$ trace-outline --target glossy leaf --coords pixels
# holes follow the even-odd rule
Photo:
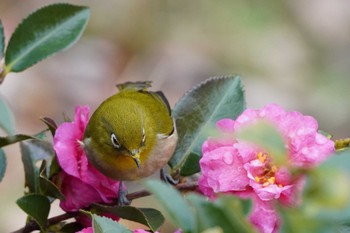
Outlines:
[[[200,169],[199,161],[201,157],[200,155],[192,152],[193,153],[190,153],[187,159],[181,169],[180,175],[183,176],[189,176],[198,172]]]
[[[6,170],[7,164],[7,162],[6,157],[4,152],[0,147],[0,182],[1,182],[4,176]]]
[[[11,37],[8,44],[5,56],[6,72],[20,72],[49,56],[74,44],[80,37],[87,23],[90,13],[89,9],[87,7],[75,6],[74,5],[59,3],[61,4],[53,4],[42,8],[31,14],[20,23]]]
[[[46,177],[43,174],[44,170],[40,175],[39,177],[39,181],[40,193],[46,196],[48,196],[62,200],[64,199],[64,196],[57,186],[51,181]]]
[[[113,221],[112,219],[104,217],[99,216],[95,214],[91,214],[93,225],[93,227],[94,233],[133,233],[122,225],[117,222],[118,221]]]
[[[196,211],[197,222],[198,226],[198,232],[215,227],[219,227],[225,232],[238,232],[242,233],[247,232],[255,232],[252,228],[251,224],[249,224],[246,217],[243,212],[243,208],[241,202],[236,198],[232,196],[226,196],[221,197],[214,202],[208,201],[205,197],[194,194],[190,194],[187,198],[193,206]]]
[[[39,193],[39,177],[40,171],[36,164],[37,162],[43,160],[47,160],[49,165],[54,155],[53,149],[51,144],[45,141],[33,140],[28,142],[24,142],[20,144],[22,157],[22,161],[24,166],[25,176],[25,186],[29,188],[29,193]]]
[[[46,223],[50,209],[50,203],[47,197],[44,196],[39,194],[29,194],[17,200],[17,205],[29,216],[37,222],[40,227],[42,231],[44,231],[46,224]]]
[[[153,193],[158,201],[165,209],[170,217],[170,221],[176,226],[180,227],[184,233],[195,232],[195,222],[194,215],[191,208],[178,191],[171,186],[163,183],[163,182],[156,180],[147,180],[145,183],[146,187]]]
[[[61,231],[57,231],[58,230],[54,228],[57,228],[58,227],[54,225],[53,227],[54,229],[53,230],[57,230],[55,231],[52,232],[67,233],[75,233],[81,231],[83,227],[80,223],[76,222],[71,222],[66,224],[59,230]]]
[[[0,22],[0,61],[3,58],[5,46],[4,31],[1,19]]]
[[[15,134],[15,119],[13,114],[11,110],[3,98],[0,95],[0,128],[4,130],[6,133],[10,135]],[[1,67],[0,69],[1,71]]]
[[[201,146],[203,142],[210,134],[215,127],[215,123],[222,118],[229,118],[234,119],[244,110],[245,106],[244,94],[241,83],[240,78],[236,76],[230,76],[226,77],[217,77],[211,78],[202,83],[190,91],[181,98],[175,106],[173,110],[173,115],[176,120],[177,129],[179,138],[176,150],[169,164],[174,170],[180,169],[185,163],[191,153],[199,155],[201,154]],[[190,172],[186,171],[182,171],[181,173],[190,175],[193,173],[198,172],[199,166],[195,165],[198,169]]]
[[[164,218],[160,211],[156,210],[157,209],[145,208],[138,208],[131,206],[110,206],[98,205],[94,205],[94,209],[95,209],[103,213],[111,213],[121,218],[140,223],[144,225],[149,227],[152,231],[156,231],[164,222]]]

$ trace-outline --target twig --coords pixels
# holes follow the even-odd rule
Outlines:
[[[47,224],[48,226],[56,224],[60,222],[71,218],[76,216],[79,212],[71,212],[69,213],[65,213],[61,215],[56,216],[49,219],[48,218]],[[29,233],[35,230],[40,230],[40,228],[38,224],[33,220],[32,220],[28,222],[24,227],[13,232],[11,233]]]
[[[48,219],[47,224],[47,226],[50,226],[77,216],[80,212],[68,212],[70,213],[66,213]],[[24,227],[12,232],[13,233],[29,233],[36,230],[40,230],[40,226],[33,220],[30,220]],[[177,185],[173,186],[180,191],[191,191],[197,189],[198,185],[197,182],[193,182],[189,183],[181,183]],[[130,201],[136,199],[147,196],[151,195],[151,193],[146,190],[140,190],[142,191],[138,191],[128,194],[127,197]]]

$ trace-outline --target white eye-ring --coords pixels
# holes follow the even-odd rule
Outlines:
[[[111,141],[113,145],[116,149],[118,149],[122,146],[121,145],[118,140],[115,134],[113,132],[111,135]]]
[[[145,144],[146,137],[144,127],[142,130],[142,135],[141,146],[144,146]]]

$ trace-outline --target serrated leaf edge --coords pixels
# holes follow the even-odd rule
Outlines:
[[[146,222],[146,224],[143,222],[132,220],[134,219],[125,218],[118,216],[119,217],[128,220],[132,221],[137,222],[146,226],[150,228],[150,230],[155,231],[158,229],[154,229],[152,224],[150,224],[149,220],[145,213],[142,210],[148,209],[158,211],[161,215],[163,218],[163,223],[165,219],[164,218],[160,211],[156,210],[157,209],[147,208],[139,208],[131,206],[108,206],[99,204],[95,203],[97,204],[92,205],[98,208],[107,209],[113,210],[113,208],[123,208],[135,210],[142,214],[142,215]],[[108,213],[108,210],[107,211]]]
[[[45,56],[41,59],[38,60],[34,63],[27,67],[26,68],[14,71],[15,72],[19,72],[24,70],[32,66],[49,57],[50,57],[59,52],[69,48],[71,46],[80,38],[86,26],[88,21],[86,21],[83,27],[83,30],[81,30],[78,36],[66,46],[64,48]],[[31,13],[25,18],[21,21],[21,22],[16,28],[13,34],[15,34],[17,30],[26,20],[39,11],[47,8],[59,5],[61,6],[65,5],[70,6],[80,7],[85,10],[89,10],[89,8],[84,6],[78,6],[70,4],[64,3],[54,3],[56,4],[52,4],[42,7]],[[26,54],[18,57],[9,64],[7,64],[6,57],[7,50],[6,49],[5,56],[5,71],[4,73],[6,74],[12,71],[12,67],[21,59],[31,52],[34,49],[29,49],[27,48],[24,54]],[[50,30],[50,33],[35,43],[33,44],[36,46],[31,46],[31,48],[35,47],[47,38],[49,34],[51,35],[53,31],[57,31],[56,27],[55,30]],[[63,27],[63,25],[66,25],[67,21],[63,24],[62,24],[57,28]],[[74,16],[78,15],[82,13],[81,11],[76,13]],[[8,44],[10,44],[12,36],[11,37]],[[69,21],[72,20],[71,18]]]
[[[211,82],[218,80],[230,79],[231,78],[237,80],[230,86],[236,85],[236,82],[239,82],[239,84],[243,92],[244,92],[241,81],[240,77],[237,75],[233,75],[231,76],[218,76],[212,77],[202,82],[187,92],[185,94],[180,100],[176,103],[174,108],[176,108],[176,105],[181,103],[187,96],[200,88],[205,85],[206,85]],[[192,141],[197,141],[199,137],[203,131],[208,125],[208,123],[214,114],[217,110],[220,105],[220,103],[224,100],[226,95],[228,95],[228,93],[226,93],[220,101],[215,108],[213,112],[206,122],[197,132],[194,140]],[[182,160],[179,162],[177,166],[173,168],[175,170],[182,166],[186,160],[188,156],[186,157],[184,156]],[[194,146],[194,143],[191,143],[191,146],[187,148],[187,149],[184,154],[189,154],[192,150]],[[176,117],[175,120],[177,119]]]

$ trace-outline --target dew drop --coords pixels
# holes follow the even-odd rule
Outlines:
[[[233,155],[229,152],[225,152],[223,156],[223,159],[224,163],[228,164],[226,165],[231,165],[233,162]]]

